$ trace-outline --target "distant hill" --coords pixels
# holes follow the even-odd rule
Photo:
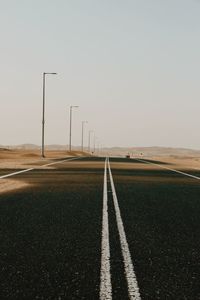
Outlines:
[[[183,148],[179,148],[161,147],[136,147],[126,148],[114,147],[112,148],[105,148],[104,151],[113,156],[124,156],[128,154],[129,154],[134,157],[139,157],[144,156],[148,157],[161,156],[171,156],[175,157],[178,156],[185,157],[189,157],[200,156],[200,150],[187,149]]]
[[[22,144],[20,145],[13,146],[11,147],[15,149],[32,150],[40,150],[41,148],[42,147],[34,144]],[[61,145],[54,144],[50,145],[45,145],[45,149],[52,150],[68,150],[68,146],[66,145]],[[73,147],[73,149],[80,149],[80,147]]]
[[[20,144],[22,145],[18,145],[9,147],[10,148],[18,149],[29,150],[36,150],[41,148],[37,145],[33,144]]]
[[[156,157],[160,156],[160,157],[164,156],[179,157],[200,157],[200,150],[196,150],[184,148],[161,147],[155,147],[157,146],[153,147],[109,147],[101,149],[96,149],[96,154],[100,155],[119,156],[124,156],[128,154],[132,157]],[[42,147],[34,144],[21,144],[23,145],[10,146],[6,146],[0,145],[0,150],[11,149],[35,150],[40,150],[41,148]],[[63,151],[68,150],[68,145],[64,145],[53,144],[49,145],[45,145],[45,149],[52,150],[65,150]],[[81,150],[81,146],[72,146],[72,150],[79,151]],[[85,146],[85,151],[87,150]]]

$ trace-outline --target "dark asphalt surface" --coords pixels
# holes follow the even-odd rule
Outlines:
[[[104,159],[89,158],[63,163],[48,169],[38,169],[12,177],[14,179],[29,183],[29,187],[0,195],[0,299],[27,299],[99,299],[101,252],[102,208]],[[142,299],[181,299],[200,299],[200,181],[183,176],[163,169],[153,168],[151,170],[141,169],[141,162],[124,159],[110,159],[111,166],[123,222],[139,286]],[[128,299],[127,286],[125,279],[120,245],[111,193],[108,200],[110,235],[111,270],[113,293],[113,299]],[[190,171],[193,175],[200,176],[200,172]],[[0,174],[4,174],[5,170],[0,170]]]

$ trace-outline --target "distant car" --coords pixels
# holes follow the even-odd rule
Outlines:
[[[130,154],[128,154],[127,153],[126,158],[130,158]]]

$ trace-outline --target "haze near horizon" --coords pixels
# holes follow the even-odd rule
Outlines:
[[[163,1],[158,0],[146,1],[127,0],[123,1],[72,0],[44,1],[9,0],[1,4],[0,19],[0,32],[2,40],[0,81],[1,81],[0,97],[1,101],[0,118],[0,144],[7,145],[29,143],[41,145],[42,99],[42,72],[58,72],[57,76],[48,76],[46,83],[46,107],[45,140],[46,144],[69,144],[69,105],[80,105],[73,115],[73,145],[81,145],[81,120],[88,120],[85,135],[85,144],[87,144],[88,129],[93,129],[101,144],[108,146],[136,147],[141,146],[162,146],[200,149],[200,123],[199,119],[200,107],[199,75],[200,63],[199,59],[200,47],[200,1],[175,0]]]

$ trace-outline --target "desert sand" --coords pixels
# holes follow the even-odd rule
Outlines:
[[[70,151],[72,152],[64,151],[59,151],[47,150],[45,153],[45,158],[42,158],[40,151],[36,150],[23,150],[19,149],[15,150],[1,149],[0,147],[0,176],[2,176],[13,172],[35,167],[41,167],[47,163],[51,160],[77,156],[84,156],[85,154],[79,151]],[[0,178],[0,194],[13,190],[26,187],[28,183],[26,183],[21,180],[14,179],[11,177],[3,179]],[[44,168],[49,168],[48,166]]]

